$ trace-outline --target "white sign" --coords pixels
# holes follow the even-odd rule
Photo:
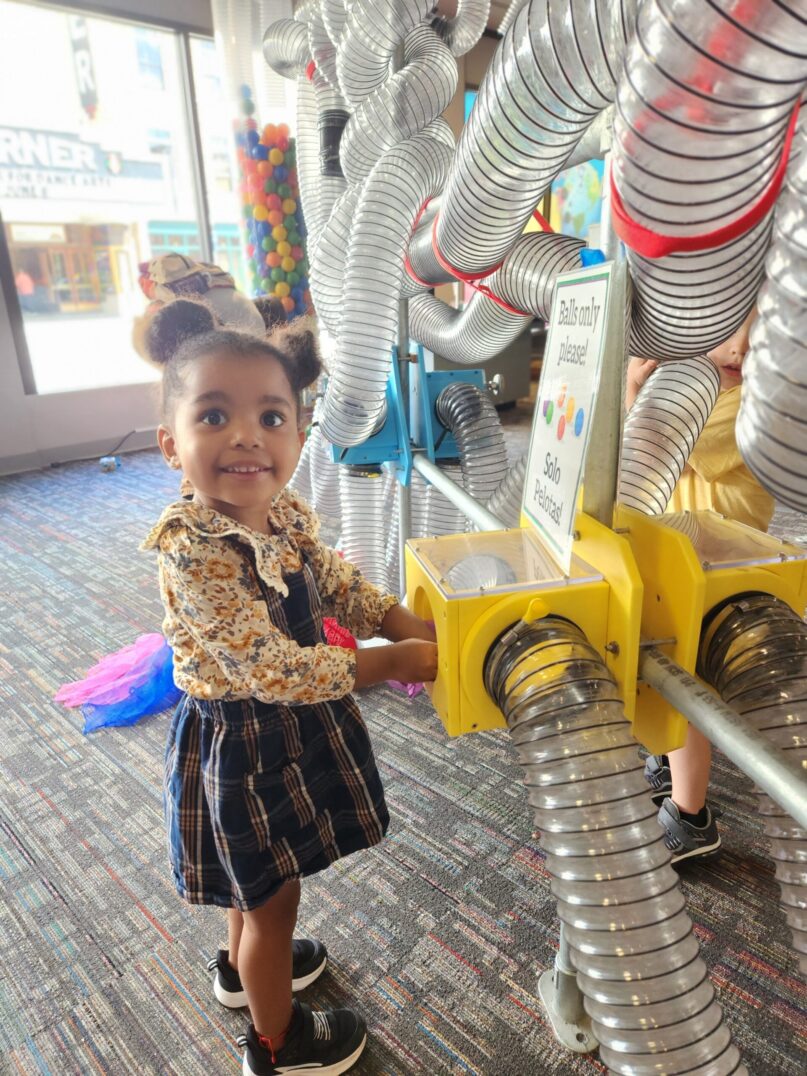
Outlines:
[[[578,270],[558,276],[536,403],[522,509],[566,574],[570,571],[575,517],[605,345],[605,335],[611,279],[611,265],[601,264],[586,270]]]

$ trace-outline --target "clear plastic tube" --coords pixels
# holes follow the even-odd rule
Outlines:
[[[457,14],[452,18],[437,18],[433,24],[455,57],[463,56],[477,43],[487,26],[490,10],[490,0],[459,0]]]
[[[745,715],[781,749],[793,753],[803,766],[807,766],[807,625],[789,606],[768,594],[737,595],[719,609],[705,623],[701,643],[698,672],[738,712]],[[807,833],[768,796],[755,787],[765,832],[768,837],[781,891],[781,903],[793,935],[793,942],[802,975],[807,977]]]
[[[643,768],[614,681],[600,657],[577,626],[556,616],[530,623],[518,622],[493,645],[483,666],[486,689],[503,711],[521,762],[560,916],[603,1061],[611,1072],[635,1076],[666,1073],[747,1074],[725,1025],[692,929],[642,772]]]
[[[766,262],[767,280],[758,299],[759,318],[752,328],[750,350],[743,365],[743,396],[735,434],[744,460],[763,485],[781,502],[801,512],[807,511],[807,152],[807,134],[802,125],[796,136],[796,145],[800,152],[790,171],[785,192],[776,207],[773,242]]]
[[[463,478],[462,484],[467,493],[476,500],[485,503],[498,487],[507,470],[507,452],[500,420],[493,403],[487,393],[468,383],[456,382],[442,390],[435,402],[435,411],[438,419],[455,435]]]
[[[646,514],[657,515],[664,512],[688,458],[716,402],[720,387],[719,373],[714,363],[706,356],[663,364],[654,371],[639,393],[629,413],[624,427],[617,498],[619,502]]]
[[[617,95],[612,176],[627,211],[635,222],[663,235],[690,236],[710,232],[735,221],[756,202],[768,186],[780,159],[787,124],[804,85],[807,53],[807,27],[801,14],[771,0],[737,9],[724,3],[693,5],[671,0],[649,0],[640,6]],[[754,228],[714,249],[650,259],[627,251],[634,291],[631,352],[660,357],[685,357],[708,351],[725,340],[744,320],[762,283],[765,252],[770,240],[771,216],[769,212]]]
[[[501,519],[506,526],[514,528],[520,525],[521,509],[528,457],[524,455],[513,464],[509,466],[504,478],[487,501],[486,507],[495,516]]]
[[[341,465],[339,469],[339,491],[342,508],[342,550],[346,559],[358,567],[366,579],[382,588],[387,587],[386,547],[388,512],[387,492],[389,487],[386,477],[381,471]]]

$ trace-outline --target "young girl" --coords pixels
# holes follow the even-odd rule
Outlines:
[[[209,310],[197,302],[177,300],[155,314],[148,331],[148,353],[163,364],[161,449],[170,466],[183,470],[195,494],[168,507],[143,544],[158,551],[165,634],[174,651],[175,681],[185,693],[172,722],[165,762],[165,800],[171,865],[177,890],[190,902],[228,908],[229,948],[219,953],[216,994],[227,1005],[249,1004],[251,1016],[242,1071],[248,1075],[345,1072],[362,1053],[367,1035],[363,1019],[351,1010],[315,1012],[292,998],[292,990],[311,983],[325,966],[325,948],[318,942],[293,941],[302,878],[355,851],[379,843],[387,828],[388,813],[367,732],[350,690],[390,679],[418,682],[435,679],[438,664],[433,632],[426,624],[364,580],[356,569],[319,541],[314,513],[287,487],[305,438],[299,427],[301,390],[316,380],[321,368],[311,332],[288,329],[266,340],[217,327]],[[394,645],[355,652],[323,644],[322,613],[331,613],[361,638],[381,634]]]
[[[708,353],[720,373],[720,395],[699,437],[667,507],[666,512],[709,509],[762,531],[767,531],[774,511],[774,500],[745,465],[736,443],[735,428],[740,405],[743,362],[750,346],[749,334],[756,315],[755,306],[739,328],[723,343]],[[712,753],[711,743],[699,730],[689,725],[685,746],[667,755],[647,757],[645,776],[653,790],[653,797],[660,807],[659,821],[665,831],[673,863],[713,857],[720,852],[722,842],[715,819],[716,813],[707,802]],[[633,358],[628,365],[626,407],[631,407],[639,391],[658,365],[656,361]]]

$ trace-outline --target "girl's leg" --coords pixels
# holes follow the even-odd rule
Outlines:
[[[672,798],[679,810],[695,816],[705,806],[711,766],[711,742],[690,723],[685,746],[668,754],[672,781]]]
[[[285,884],[272,898],[259,908],[243,913],[243,930],[241,934],[238,953],[238,971],[247,996],[253,1023],[258,1033],[270,1039],[275,1050],[283,1045],[283,1036],[291,1021],[292,1005],[292,942],[300,895],[300,883],[295,881]]]
[[[238,960],[241,937],[243,929],[243,916],[241,912],[236,909],[228,909],[227,913],[228,929],[228,943],[229,963],[234,969],[238,970]]]

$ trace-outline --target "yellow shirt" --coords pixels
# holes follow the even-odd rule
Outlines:
[[[677,484],[666,511],[671,512],[711,509],[729,518],[766,532],[774,510],[774,501],[770,494],[762,487],[744,463],[736,443],[735,427],[741,399],[741,386],[737,385],[721,393],[689,458],[687,468]]]
[[[340,698],[354,689],[357,659],[354,651],[322,644],[304,648],[277,628],[283,616],[270,616],[270,609],[289,593],[282,574],[301,570],[303,552],[315,580],[324,615],[334,617],[361,639],[376,635],[386,613],[398,600],[367,582],[356,568],[319,540],[317,516],[296,494],[287,489],[277,496],[268,515],[274,534],[261,534],[203,505],[182,500],[167,508],[140,548],[158,550],[160,587],[165,613],[163,631],[174,652],[174,678],[179,689],[201,699],[241,699],[253,697],[265,702],[308,704]]]

